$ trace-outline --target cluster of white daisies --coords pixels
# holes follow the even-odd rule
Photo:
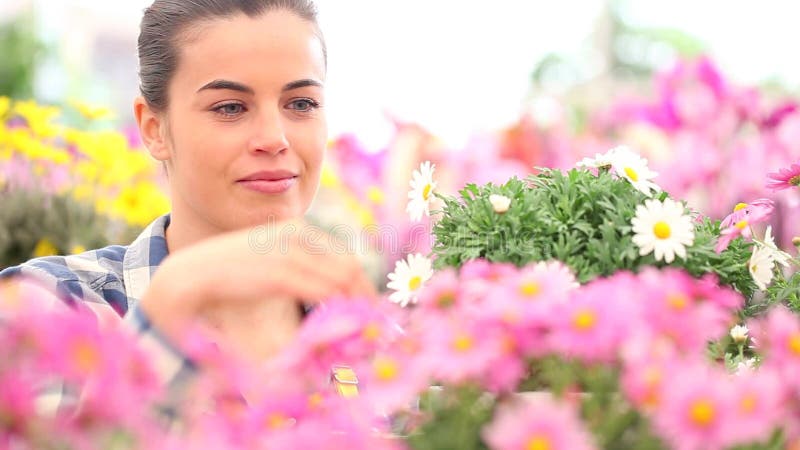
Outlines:
[[[686,249],[694,244],[694,224],[683,203],[666,197],[663,201],[651,198],[637,206],[635,216],[631,221],[634,242],[639,248],[639,254],[643,256],[652,253],[657,261],[673,262],[676,255],[684,259],[687,257]],[[658,174],[649,169],[647,160],[624,146],[613,148],[604,154],[596,154],[594,158],[584,158],[575,167],[593,170],[606,170],[627,181],[638,190],[650,197],[662,190],[652,181]],[[389,274],[387,288],[393,291],[389,299],[403,306],[415,302],[417,293],[433,274],[431,259],[417,253],[397,262],[393,273]],[[433,178],[435,166],[426,160],[413,174],[408,195],[409,200],[406,210],[413,221],[419,221],[423,215],[430,216],[430,209],[435,197],[436,183]],[[755,240],[756,246],[749,262],[749,270],[756,284],[763,290],[772,280],[775,263],[783,263],[789,255],[776,248],[769,227],[763,241]],[[511,204],[511,199],[502,195],[492,194],[489,200],[494,211],[499,214],[507,212]]]

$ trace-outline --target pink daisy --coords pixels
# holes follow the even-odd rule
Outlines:
[[[533,398],[522,398],[511,404],[503,404],[497,409],[494,419],[482,430],[482,437],[491,449],[497,450],[537,449],[558,450],[586,450],[595,448],[591,436],[584,427],[576,411],[567,405],[556,401],[547,394]]]
[[[3,419],[3,424],[0,428],[0,443],[6,438],[8,432],[12,435],[18,433],[24,435],[27,428],[35,424],[34,419],[36,415],[35,403],[36,397],[35,391],[30,380],[13,371],[8,372],[0,372],[0,415]]]
[[[432,368],[434,378],[445,382],[454,383],[477,380],[484,373],[500,351],[504,343],[503,337],[498,330],[485,327],[473,321],[462,321],[455,318],[451,320],[443,320],[436,326],[427,326],[422,338],[425,343],[424,359],[423,363]]]
[[[766,188],[776,191],[792,188],[800,185],[800,163],[794,163],[788,168],[782,168],[777,172],[768,174],[767,176],[768,180],[766,184]]]
[[[765,222],[769,219],[774,209],[774,201],[767,199],[757,199],[749,204],[741,203],[736,205],[734,212],[724,218],[720,224],[720,237],[715,248],[716,253],[720,253],[727,248],[732,240],[740,236],[750,240],[752,233],[752,225]]]
[[[675,347],[666,341],[657,339],[648,339],[643,337],[634,340],[625,347],[623,356],[624,362],[620,382],[622,391],[630,402],[638,409],[647,413],[652,412],[661,405],[665,382],[671,377],[670,370],[678,364],[674,363],[678,358]]]
[[[554,313],[552,331],[549,337],[551,347],[563,355],[586,362],[606,362],[615,360],[622,346],[630,335],[637,320],[632,318],[638,316],[635,304],[628,301],[629,297],[622,296],[608,280],[600,280],[606,282],[599,284],[586,286],[575,293],[569,301],[558,305]]]
[[[675,450],[706,450],[723,449],[729,445],[735,407],[735,394],[727,373],[713,369],[701,363],[694,364],[682,364],[672,370],[669,379],[664,381],[664,394],[661,399],[661,404],[653,413],[653,423],[655,432],[672,445]]]
[[[289,348],[280,355],[281,364],[295,372],[307,375],[309,379],[326,379],[333,365],[352,365],[370,356],[379,348],[388,344],[403,331],[388,314],[368,299],[340,299],[331,301],[327,304],[316,308],[304,322],[296,337]]]
[[[378,353],[372,360],[358,366],[356,372],[359,380],[360,396],[373,408],[380,413],[387,414],[409,409],[419,394],[429,386],[429,371],[423,367],[424,361],[414,355],[408,354],[399,349]]]
[[[776,368],[784,378],[784,382],[788,382],[800,389],[800,321],[797,316],[784,307],[780,306],[773,308],[764,318],[748,323],[755,346],[764,356],[763,366]]]
[[[772,433],[779,425],[786,414],[784,405],[787,399],[787,394],[784,384],[776,372],[765,367],[763,367],[756,371],[745,371],[740,375],[733,378],[734,412],[734,420],[736,424],[731,430],[731,441],[736,444],[746,444],[758,441],[766,442]]]
[[[525,375],[527,370],[526,360],[523,358],[517,336],[510,331],[505,330],[500,332],[498,338],[500,341],[500,347],[498,352],[488,365],[487,369],[481,377],[480,383],[485,388],[491,392],[510,392],[514,390]]]
[[[425,286],[418,294],[418,309],[424,310],[425,313],[445,311],[455,307],[463,297],[460,292],[460,281],[458,275],[454,269],[449,268],[437,272],[427,281]]]
[[[640,291],[646,300],[642,302],[643,322],[651,332],[669,339],[680,350],[690,354],[702,352],[708,341],[719,338],[726,333],[733,319],[732,310],[718,303],[706,300],[717,297],[706,281],[698,281],[685,272],[678,270],[660,270],[650,269],[642,272],[639,276],[641,283]],[[725,291],[721,287],[716,290]]]

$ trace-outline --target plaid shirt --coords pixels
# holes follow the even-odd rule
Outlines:
[[[75,255],[37,258],[18,266],[8,268],[0,272],[0,279],[20,275],[37,281],[55,292],[68,302],[88,302],[90,307],[96,311],[108,308],[124,318],[124,324],[136,333],[141,345],[150,356],[151,361],[161,380],[171,390],[179,388],[196,370],[192,362],[151,326],[150,320],[138,307],[138,303],[150,284],[151,278],[168,253],[165,232],[171,217],[166,215],[155,220],[128,246],[115,245]],[[64,400],[65,393],[60,390],[50,391],[47,396],[45,408],[57,407]]]

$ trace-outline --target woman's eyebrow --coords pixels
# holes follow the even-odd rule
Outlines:
[[[284,92],[309,86],[322,87],[323,85],[321,82],[313,79],[303,79],[291,82],[285,85],[282,90]]]
[[[204,90],[211,89],[217,89],[232,90],[254,95],[254,90],[250,87],[240,83],[233,81],[221,79],[217,79],[208,83],[202,87],[197,91],[198,93]]]

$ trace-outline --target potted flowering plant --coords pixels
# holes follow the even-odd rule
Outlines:
[[[762,199],[740,207],[720,223],[692,214],[682,203],[659,192],[644,161],[625,149],[584,161],[581,168],[563,173],[544,169],[526,180],[513,179],[503,185],[467,186],[458,201],[437,193],[433,166],[425,163],[413,177],[408,212],[417,217],[428,214],[435,198],[444,201],[435,229],[434,261],[416,253],[399,262],[389,278],[390,301],[376,303],[367,299],[333,299],[309,314],[292,345],[265,367],[252,367],[218,352],[194,333],[180,344],[199,370],[182,395],[165,391],[154,377],[153,363],[117,322],[43,304],[50,295],[25,284],[0,285],[0,345],[7,357],[0,364],[0,441],[13,447],[72,448],[92,446],[123,448],[247,448],[456,449],[777,449],[796,444],[799,438],[800,320],[782,305],[765,311],[752,306],[783,302],[795,295],[794,278],[776,269],[793,261],[773,245],[769,231],[762,236],[750,227],[768,219],[770,204]],[[47,395],[79,392],[78,398],[47,414]],[[772,175],[782,188],[791,185],[793,174]],[[181,426],[168,433],[163,419],[178,420]]]
[[[742,204],[720,222],[700,215],[658,189],[645,160],[626,148],[617,148],[579,163],[578,168],[565,172],[543,169],[525,180],[513,179],[502,185],[466,186],[457,199],[436,194],[432,166],[423,164],[412,180],[408,210],[413,217],[431,213],[431,205],[438,197],[444,205],[434,227],[433,261],[416,254],[399,263],[390,277],[391,299],[403,305],[417,303],[409,318],[410,328],[436,329],[424,342],[440,349],[428,374],[444,388],[431,398],[423,396],[425,424],[409,438],[415,448],[443,448],[458,441],[457,448],[722,448],[773,448],[797,438],[790,419],[796,415],[791,367],[800,355],[798,319],[781,306],[760,317],[773,303],[796,306],[797,280],[777,268],[788,268],[792,258],[776,247],[769,227],[759,236],[753,226],[767,222],[774,206],[768,198]],[[770,174],[770,188],[791,187],[793,171]],[[533,389],[554,394],[523,403],[511,393]],[[759,340],[750,340],[748,327],[734,324],[744,320],[759,333]],[[755,411],[772,411],[769,419],[754,416]]]

